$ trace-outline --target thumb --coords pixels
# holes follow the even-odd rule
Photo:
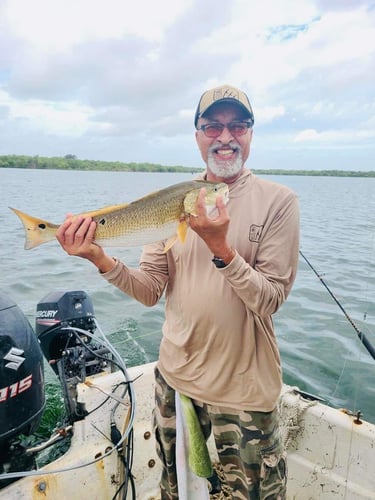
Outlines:
[[[218,209],[219,215],[223,213],[226,209],[224,200],[222,196],[218,196],[216,200],[216,208]]]

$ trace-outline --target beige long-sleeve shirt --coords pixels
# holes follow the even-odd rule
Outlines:
[[[211,261],[212,256],[204,242],[190,229],[184,244],[178,242],[165,255],[162,242],[144,247],[138,269],[130,269],[118,260],[111,271],[102,276],[126,293],[147,305],[154,305],[166,291],[165,317],[158,366],[169,385],[194,399],[211,404],[242,410],[269,411],[274,409],[281,390],[282,380],[280,357],[272,321],[272,316],[286,299],[296,275],[299,246],[299,209],[296,194],[285,186],[260,179],[246,169],[239,179],[229,186],[230,193],[227,208],[231,220],[228,233],[228,241],[237,254],[227,267],[218,270]]]

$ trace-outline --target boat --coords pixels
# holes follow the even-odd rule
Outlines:
[[[160,465],[156,454],[152,425],[152,418],[155,362],[127,368],[115,349],[107,340],[96,319],[90,297],[82,290],[50,292],[37,304],[35,331],[15,302],[7,296],[0,294],[0,373],[1,377],[0,404],[0,499],[14,500],[45,499],[57,500],[89,498],[93,500],[122,499],[157,500],[160,496],[159,489]],[[360,412],[354,414],[344,409],[333,409],[318,397],[301,391],[296,387],[284,385],[279,403],[283,437],[288,457],[288,500],[330,499],[363,500],[375,499],[375,425],[362,419]],[[49,363],[60,382],[66,417],[63,425],[53,430],[50,437],[40,442],[32,442],[45,408],[44,361]],[[217,476],[221,477],[213,440],[209,438],[208,448]],[[211,491],[210,498],[229,498],[224,484]],[[59,449],[57,456],[50,452]]]

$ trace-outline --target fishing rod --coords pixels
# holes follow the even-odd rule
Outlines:
[[[322,277],[313,266],[300,249],[299,253],[318,278],[322,284],[324,286],[343,313],[356,332],[360,340],[375,361],[375,349],[365,335],[357,326],[334,294],[328,286]]]

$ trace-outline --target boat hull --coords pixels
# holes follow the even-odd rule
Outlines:
[[[343,411],[331,408],[317,401],[306,400],[292,387],[284,386],[280,404],[284,437],[287,445],[288,461],[288,500],[331,499],[369,500],[375,498],[375,475],[372,470],[375,459],[375,426],[367,422],[356,423],[356,418]],[[67,453],[39,471],[39,475],[24,477],[0,491],[0,499],[49,499],[58,500],[87,498],[100,500],[113,498],[123,480],[121,462],[116,452],[90,465],[83,465],[107,454],[111,444],[97,429],[108,435],[108,409],[104,404],[101,408],[81,421],[74,423],[74,431],[71,446]],[[156,455],[152,426],[153,393],[154,389],[154,362],[128,369],[129,374],[134,383],[136,398],[136,411],[134,429],[134,461],[132,469],[135,480],[136,498],[140,500],[156,500],[159,496],[158,482],[160,475],[160,464]],[[120,372],[109,374],[100,374],[89,378],[93,381],[92,388],[86,384],[78,384],[79,401],[85,402],[87,409],[94,408],[103,400],[103,395],[95,386],[109,393],[122,377]],[[124,404],[117,414],[119,428],[124,428],[129,408]],[[217,460],[214,444],[210,438],[209,448],[213,461]],[[83,466],[67,472],[52,473],[56,470],[74,466]]]

